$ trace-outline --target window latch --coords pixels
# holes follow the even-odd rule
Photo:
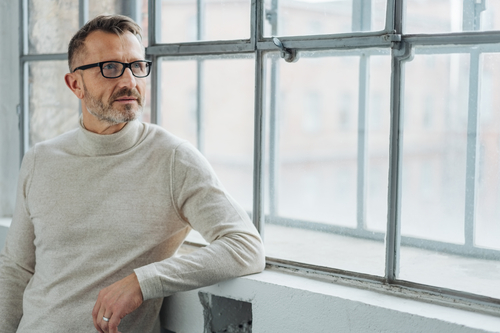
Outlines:
[[[278,37],[273,37],[272,39],[274,44],[281,50],[281,57],[287,62],[294,62],[298,60],[297,53],[296,49],[294,49],[286,48]]]
[[[398,34],[394,32],[392,33],[381,36],[385,42],[391,42],[391,46],[392,48],[396,47],[397,44],[395,43],[400,43],[402,40],[401,34]]]

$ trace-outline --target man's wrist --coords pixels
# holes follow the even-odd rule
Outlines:
[[[139,283],[139,284],[143,298],[143,301],[150,299],[161,297],[163,296],[163,292],[161,280],[158,272],[154,263],[148,265],[135,269],[134,272]]]

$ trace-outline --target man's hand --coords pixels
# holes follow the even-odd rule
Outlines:
[[[143,303],[143,297],[137,277],[135,273],[132,274],[121,280],[101,290],[99,293],[97,301],[92,312],[94,325],[99,333],[118,333],[118,326],[120,322],[124,317],[138,308]],[[103,319],[103,317],[108,318],[108,322]]]

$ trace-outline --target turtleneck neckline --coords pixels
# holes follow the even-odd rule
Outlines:
[[[100,156],[117,154],[129,149],[138,143],[144,131],[144,125],[137,120],[129,122],[118,132],[111,134],[104,135],[95,133],[88,130],[84,127],[82,118],[81,117],[79,122],[80,128],[78,134],[78,142],[86,155],[91,156]]]

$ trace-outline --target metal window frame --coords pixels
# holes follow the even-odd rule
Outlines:
[[[267,258],[268,267],[290,270],[295,272],[332,277],[374,285],[391,292],[404,290],[403,293],[425,293],[427,298],[448,304],[464,304],[467,308],[472,302],[476,308],[495,313],[500,309],[499,300],[465,292],[414,283],[397,279],[400,245],[416,246],[458,254],[484,258],[500,259],[500,251],[466,247],[440,242],[401,236],[399,222],[402,139],[401,132],[402,93],[404,81],[404,63],[410,56],[414,45],[461,45],[494,42],[500,38],[498,33],[488,32],[401,36],[404,4],[397,0],[387,0],[386,28],[382,31],[328,35],[279,37],[287,48],[303,50],[330,50],[363,49],[386,47],[391,53],[391,119],[388,209],[387,234],[369,232],[364,229],[365,213],[364,203],[366,195],[364,185],[367,166],[366,157],[366,134],[362,130],[358,143],[358,192],[357,229],[338,227],[313,222],[285,219],[275,215],[277,210],[276,189],[277,176],[271,176],[269,188],[264,189],[264,157],[267,153],[270,157],[269,175],[277,175],[278,142],[279,136],[277,125],[276,98],[271,98],[269,129],[270,151],[265,152],[264,141],[265,122],[264,107],[266,87],[264,59],[267,53],[278,50],[270,38],[263,35],[264,11],[263,1],[252,0],[251,36],[250,40],[210,41],[149,45],[147,53],[156,56],[196,56],[253,53],[255,57],[255,103],[254,126],[254,189],[253,222],[264,237],[264,222],[318,230],[382,241],[386,238],[386,268],[384,277],[373,276],[273,258]],[[368,62],[361,57],[360,64],[360,74],[359,128],[367,127],[366,109],[364,96],[368,90],[367,82]],[[268,70],[271,94],[276,95],[278,68],[273,62]],[[270,215],[264,216],[264,193],[270,194]],[[271,20],[278,9],[277,0],[271,2]],[[474,154],[475,141],[471,139],[469,143],[470,157]],[[353,11],[353,15],[362,18],[364,13]],[[352,4],[360,9],[360,0],[355,0]],[[474,203],[470,198],[466,207],[473,207]],[[466,225],[467,230],[471,229],[469,221]],[[273,35],[278,31],[273,26]],[[468,175],[475,174],[472,168]],[[150,0],[152,4],[160,0]],[[469,213],[472,208],[466,208]]]
[[[163,57],[242,55],[254,54],[255,64],[254,119],[253,222],[264,238],[264,222],[290,225],[376,240],[386,242],[386,260],[385,275],[381,277],[300,263],[274,258],[267,258],[268,267],[331,279],[343,283],[358,285],[400,295],[421,298],[444,304],[473,309],[498,315],[500,308],[500,300],[470,293],[404,281],[397,278],[400,245],[418,246],[452,253],[465,254],[483,258],[500,259],[500,251],[481,249],[472,247],[474,221],[477,142],[477,98],[469,101],[469,137],[467,143],[467,161],[466,184],[468,193],[465,205],[466,217],[465,230],[466,248],[457,245],[400,236],[400,212],[402,136],[401,121],[404,75],[404,63],[411,55],[416,46],[435,47],[428,53],[436,53],[450,51],[470,53],[466,47],[472,45],[483,46],[471,59],[470,90],[478,90],[479,53],[494,47],[488,44],[500,43],[500,32],[469,32],[438,34],[403,34],[404,0],[387,0],[386,21],[384,30],[340,34],[279,37],[287,48],[305,51],[329,50],[333,52],[359,49],[384,48],[390,52],[391,62],[391,125],[390,123],[388,214],[386,234],[365,231],[366,172],[367,168],[366,150],[367,136],[362,130],[358,142],[358,198],[357,225],[355,229],[323,225],[319,223],[279,218],[277,214],[276,192],[271,191],[278,180],[277,171],[278,145],[279,135],[277,126],[276,99],[272,97],[270,123],[265,122],[265,95],[269,81],[271,95],[276,95],[279,70],[274,61],[266,73],[265,58],[267,54],[278,50],[270,37],[265,37],[263,32],[265,19],[264,0],[251,0],[250,38],[222,41],[203,41],[203,0],[197,0],[197,34],[200,41],[185,43],[161,43],[161,0],[148,0],[149,24],[148,32],[149,45],[146,49],[146,55],[154,64],[151,76],[151,123],[161,123],[161,63]],[[28,0],[20,0],[20,89],[22,97],[20,103],[20,142],[21,158],[29,147],[28,63],[34,61],[67,60],[67,54],[43,54],[29,55],[28,50]],[[369,91],[368,82],[369,62],[367,57],[360,57],[358,127],[362,129],[367,127],[366,106],[366,95]],[[201,83],[203,78],[203,60],[199,60],[197,67],[197,133],[198,147],[203,151],[203,88]],[[366,23],[367,11],[361,6],[362,0],[353,0],[353,23],[362,31],[370,30]],[[89,9],[88,0],[79,0],[79,23],[81,27],[87,21]],[[274,162],[270,164],[271,188],[264,188],[265,159],[266,153]],[[271,214],[266,217],[264,211],[264,192],[271,195]],[[265,125],[269,125],[270,141],[269,152],[265,148]],[[272,9],[278,10],[277,0],[273,0]],[[270,80],[266,82],[266,75],[270,75]],[[272,34],[276,34],[278,30],[273,29]],[[479,23],[475,20],[473,27]]]

